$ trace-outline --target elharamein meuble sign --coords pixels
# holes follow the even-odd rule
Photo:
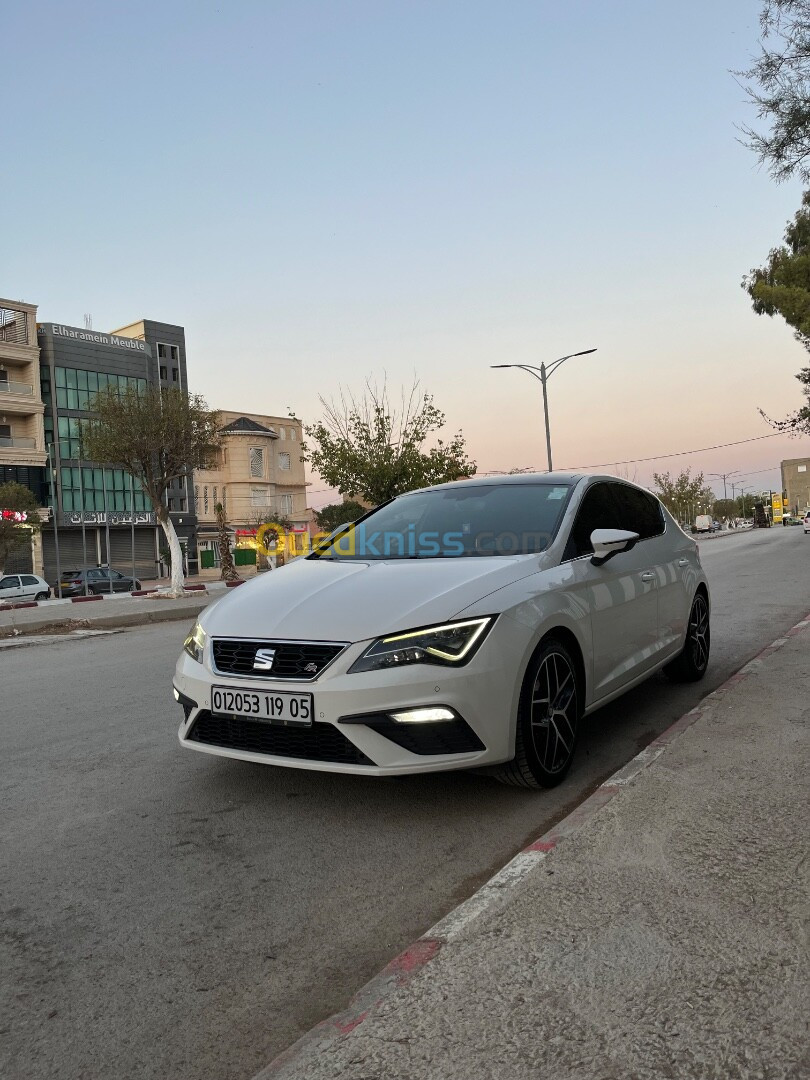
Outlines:
[[[83,512],[63,512],[62,517],[64,525],[94,524],[99,525],[156,525],[156,518],[154,512],[128,512],[105,511],[95,512],[87,511]]]

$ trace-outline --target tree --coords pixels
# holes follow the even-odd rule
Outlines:
[[[753,269],[743,278],[742,285],[751,297],[753,309],[758,315],[781,316],[792,329],[797,340],[806,349],[810,350],[810,190],[803,194],[801,207],[786,227],[783,245],[770,251],[765,267]],[[787,418],[775,421],[761,413],[777,430],[793,433],[810,433],[810,367],[805,367],[796,376],[804,390],[808,403]]]
[[[39,527],[38,505],[36,497],[27,487],[15,482],[0,484],[0,570],[5,567],[6,561],[12,552],[30,542],[31,530]]]
[[[182,554],[178,537],[164,500],[173,479],[189,476],[193,469],[210,469],[214,464],[219,447],[219,412],[209,410],[203,398],[175,388],[162,389],[151,386],[141,392],[131,388],[121,393],[110,387],[95,395],[92,404],[94,416],[84,427],[82,439],[84,455],[91,460],[119,465],[141,481],[143,489],[152,502],[157,519],[165,535],[171,558],[171,587],[168,595],[182,595],[184,582]]]
[[[232,555],[225,511],[222,503],[217,503],[214,508],[218,535],[218,543],[220,555],[220,579],[225,581],[234,580],[239,580],[239,575],[236,571]]]
[[[719,499],[713,502],[712,511],[713,517],[718,520],[731,518],[737,516],[737,502],[733,499]]]
[[[764,0],[760,21],[762,37],[759,55],[751,67],[736,74],[749,81],[745,91],[756,108],[758,119],[764,121],[769,128],[765,133],[743,126],[744,145],[756,153],[761,163],[767,166],[776,182],[781,182],[796,175],[805,182],[810,178],[810,0]]]
[[[714,493],[705,484],[702,471],[692,478],[691,469],[687,468],[673,479],[669,472],[661,474],[655,473],[653,477],[657,495],[676,519],[681,522],[692,521],[698,513],[707,512],[715,501]]]
[[[247,545],[255,547],[257,554],[257,570],[266,570],[270,568],[268,557],[268,550],[275,545],[277,559],[280,550],[278,546],[279,542],[283,544],[286,533],[292,526],[291,520],[287,517],[276,512],[270,512],[266,509],[254,508],[245,515],[246,524],[256,530],[256,539]],[[283,555],[277,565],[283,565]],[[270,526],[260,532],[266,526]]]
[[[355,521],[369,510],[368,508],[353,500],[348,500],[343,502],[328,505],[315,512],[316,523],[321,530],[330,533],[344,523]]]
[[[321,420],[304,428],[307,441],[302,446],[302,460],[309,461],[325,482],[342,493],[358,497],[376,506],[402,493],[419,487],[443,483],[476,473],[476,463],[466,457],[466,443],[460,431],[447,442],[439,438],[430,449],[425,449],[428,437],[444,428],[445,416],[434,403],[432,396],[422,391],[417,380],[409,390],[403,390],[399,404],[392,406],[386,382],[380,387],[368,380],[360,397],[342,389],[338,401],[320,399],[325,414]]]

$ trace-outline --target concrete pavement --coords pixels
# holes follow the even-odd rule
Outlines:
[[[808,913],[808,676],[810,672],[810,621],[805,620],[752,662],[602,786],[588,802],[516,858],[493,881],[430,931],[358,994],[349,1009],[318,1027],[258,1075],[257,1080],[467,1080],[475,1078],[582,1080],[727,1077],[796,1080],[810,1071],[807,1003],[810,997],[806,926]]]

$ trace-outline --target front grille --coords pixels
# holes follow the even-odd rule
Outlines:
[[[398,723],[385,713],[377,713],[340,718],[340,723],[362,724],[371,728],[391,741],[412,753],[421,756],[461,754],[485,750],[484,745],[466,721],[461,716],[453,720],[433,723],[413,724]]]
[[[235,639],[215,639],[213,641],[213,657],[215,669],[222,674],[270,679],[292,679],[306,681],[314,679],[347,647],[345,643]],[[275,650],[272,666],[269,670],[254,671],[254,660],[258,649],[270,649]]]
[[[354,765],[371,766],[375,764],[333,725],[315,722],[310,728],[292,728],[244,719],[213,717],[209,711],[200,711],[187,738],[198,743],[224,748],[297,759]]]

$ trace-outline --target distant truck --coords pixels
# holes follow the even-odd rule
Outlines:
[[[698,515],[695,520],[694,532],[699,533],[712,531],[713,520],[710,515]]]
[[[754,505],[753,519],[754,527],[761,528],[766,528],[771,526],[771,520],[766,512],[764,504],[760,502]]]

